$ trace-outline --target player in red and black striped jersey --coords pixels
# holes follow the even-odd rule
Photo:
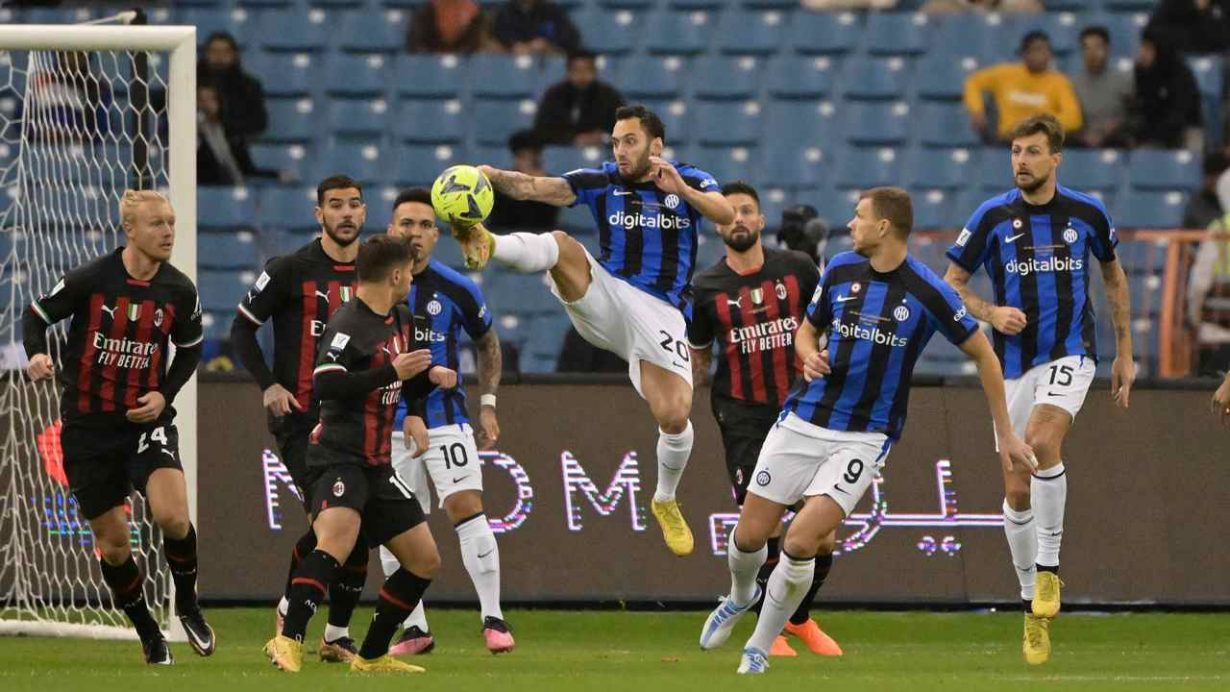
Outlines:
[[[315,218],[322,228],[321,236],[289,255],[271,260],[238,306],[231,333],[234,351],[262,389],[270,432],[274,435],[284,464],[306,503],[306,458],[309,434],[318,421],[318,407],[312,384],[318,343],[328,319],[352,297],[356,279],[355,262],[366,211],[361,185],[347,176],[339,175],[324,179],[318,186]],[[347,628],[366,579],[367,555],[365,550],[355,552],[355,564],[347,565],[345,577],[336,582],[330,595],[329,622],[319,650],[325,661],[348,662],[356,650]],[[310,526],[294,547],[284,593],[289,593],[290,577],[303,557],[313,550],[317,542]],[[272,318],[274,339],[273,370],[268,368],[256,336],[259,327]],[[278,606],[277,627],[279,631],[287,603],[285,595]]]
[[[391,466],[391,444],[397,410],[404,397],[410,410],[422,412],[426,396],[434,387],[451,388],[457,385],[457,372],[431,363],[431,349],[414,349],[413,317],[404,302],[412,279],[412,254],[404,240],[390,236],[377,236],[363,243],[356,262],[360,280],[356,297],[329,321],[315,372],[315,392],[321,401],[321,418],[310,439],[306,488],[318,542],[315,550],[306,556],[292,578],[289,607],[280,633],[265,648],[273,663],[292,673],[301,668],[302,640],[310,618],[353,550],[366,549],[355,542],[360,533],[366,537],[366,545],[385,545],[402,566],[386,579],[369,632],[351,664],[351,671],[418,672],[422,670],[388,656],[388,645],[398,626],[416,606],[439,566],[440,558],[417,498]]]
[[[765,224],[756,190],[742,181],[725,184],[721,190],[736,211],[732,224],[716,226],[726,246],[726,256],[693,278],[694,310],[687,332],[693,355],[694,382],[704,382],[708,377],[716,343],[719,359],[711,387],[711,407],[722,435],[727,468],[737,504],[742,505],[765,438],[777,419],[790,388],[802,368],[794,349],[794,339],[819,280],[819,270],[810,257],[798,252],[763,247],[760,236]],[[823,545],[828,548],[817,555],[812,589],[786,625],[786,631],[802,639],[813,652],[824,655],[841,655],[841,649],[810,617],[810,604],[831,568],[835,533]],[[758,577],[765,583],[779,559],[781,528],[768,541],[768,557]],[[770,655],[796,655],[784,638],[779,636],[770,651]]]
[[[173,657],[143,598],[144,576],[131,555],[126,500],[134,488],[147,497],[154,519],[163,532],[163,547],[176,587],[176,609],[193,648],[204,657],[214,652],[214,633],[202,616],[196,597],[197,554],[195,530],[190,522],[185,481],[180,461],[172,401],[194,372],[200,359],[202,336],[200,303],[192,281],[169,263],[174,241],[175,214],[168,200],[157,192],[128,190],[122,196],[118,209],[127,240],[126,246],[69,271],[49,292],[33,302],[23,318],[23,341],[29,360],[28,373],[34,382],[56,376],[61,385],[61,440],[65,472],[80,513],[88,520],[99,551],[101,571],[116,600],[137,629],[148,664],[172,664]],[[49,352],[46,331],[50,324],[72,317],[58,368]],[[176,345],[174,359],[168,348]]]

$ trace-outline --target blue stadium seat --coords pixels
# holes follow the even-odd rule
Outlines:
[[[963,95],[964,84],[971,71],[977,68],[977,60],[973,58],[955,58],[949,54],[933,51],[920,58],[915,65],[915,71],[913,80],[915,91],[920,98],[935,100],[943,100],[960,101]]]
[[[325,74],[326,91],[331,95],[349,97],[371,97],[384,94],[387,88],[386,74],[390,65],[389,57],[375,54],[369,55],[362,55],[335,53],[326,61]]]
[[[847,99],[866,100],[898,99],[903,96],[907,82],[908,73],[906,61],[901,58],[895,57],[882,59],[864,59],[852,58],[847,60],[841,69],[841,79],[842,91]]]
[[[978,171],[978,150],[962,149],[917,149],[908,158],[908,179],[910,188],[930,190],[935,189],[960,190],[968,186],[970,180]]]
[[[243,297],[249,286],[242,272],[231,270],[203,270],[198,272],[197,283],[202,308],[207,311],[224,315],[233,315],[237,305]]]
[[[537,92],[539,76],[537,63],[529,56],[477,55],[470,58],[470,87],[473,94],[478,97],[508,99],[532,98],[538,96]]]
[[[1200,162],[1190,151],[1182,150],[1139,149],[1132,152],[1129,164],[1129,179],[1134,189],[1192,189],[1199,183],[1200,173]]]
[[[797,52],[810,55],[819,54],[842,54],[850,52],[855,48],[858,38],[858,16],[850,12],[820,12],[798,11],[793,14],[789,29],[789,45]]]
[[[315,189],[307,187],[270,187],[262,189],[260,193],[256,219],[262,228],[317,228],[313,213],[315,202]]]
[[[1118,228],[1177,228],[1181,226],[1183,210],[1185,206],[1187,197],[1183,191],[1144,191],[1138,190],[1127,196],[1126,201],[1121,200],[1120,209],[1113,211],[1115,221]]]
[[[753,97],[758,90],[760,78],[764,67],[763,60],[750,56],[740,57],[699,57],[690,73],[694,96],[701,99],[722,100],[745,100]]]
[[[702,9],[707,10],[720,9],[725,5],[730,4],[719,0],[664,0],[673,9],[696,10]],[[639,6],[643,8],[648,7],[652,7],[656,4],[661,4],[661,0],[641,0]],[[630,0],[613,0],[616,2],[627,2]]]
[[[544,155],[544,168],[548,173],[557,175],[581,168],[596,168],[601,165],[608,150],[596,146],[591,147],[553,146],[545,148]]]
[[[585,41],[587,47],[597,53],[611,55],[623,55],[633,50],[644,27],[644,17],[630,10],[625,9],[606,11],[592,8],[572,13],[572,17]]]
[[[337,17],[332,17],[323,10],[314,9],[309,12],[285,12],[273,10],[261,12],[255,21],[255,26],[249,38],[265,50],[278,51],[319,51],[325,48],[329,34]]]
[[[319,127],[320,114],[314,101],[309,98],[269,98],[266,105],[270,127],[262,137],[263,142],[302,142],[310,140],[322,134]]]
[[[845,132],[848,142],[863,145],[900,145],[906,142],[912,120],[908,104],[901,102],[895,103],[850,103],[847,107],[847,116]]]
[[[1149,12],[1155,9],[1158,3],[1154,0],[1103,0],[1103,4],[1108,10],[1124,12]]]
[[[694,120],[697,129],[696,138],[700,143],[712,145],[753,145],[760,139],[762,118],[760,105],[754,102],[744,103],[702,103],[695,106]]]
[[[1092,149],[1069,149],[1064,150],[1060,173],[1061,180],[1066,180],[1081,190],[1091,190],[1112,191],[1119,188],[1126,161],[1127,152],[1111,149],[1102,150]]]
[[[470,110],[468,117],[471,129],[475,133],[478,144],[491,145],[505,145],[514,132],[532,127],[535,105],[532,101],[478,101]]]
[[[827,56],[805,57],[784,53],[771,60],[768,69],[767,93],[776,98],[787,99],[817,99],[832,93],[834,88],[835,72],[832,59]]]
[[[824,179],[829,163],[825,158],[828,152],[818,146],[800,146],[794,143],[767,141],[760,149],[759,175],[755,180],[766,186],[794,189],[819,185]]]
[[[367,53],[375,52],[396,53],[404,48],[409,18],[408,13],[399,11],[378,12],[370,10],[362,11],[348,11],[343,13],[336,32],[332,34],[333,45],[343,51]]]
[[[725,148],[721,147],[707,148],[701,146],[679,159],[697,166],[709,173],[721,184],[736,180],[753,180],[757,179],[753,173],[754,153],[746,147]]]
[[[838,151],[836,158],[834,184],[841,189],[864,189],[878,186],[899,184],[904,163],[902,152],[891,148],[849,148]]]
[[[371,137],[384,135],[389,131],[391,120],[390,106],[385,99],[356,100],[346,99],[338,99],[329,102],[326,115],[330,133],[336,136],[344,136],[348,137],[361,136]]]
[[[866,53],[873,55],[914,55],[926,52],[932,30],[932,18],[922,13],[902,12],[893,13],[881,12],[873,12],[868,15],[867,24],[863,33],[863,43]]]
[[[396,165],[395,178],[397,183],[404,186],[419,185],[430,185],[443,169],[458,162],[461,152],[454,146],[406,145],[396,150]]]
[[[1138,52],[1141,32],[1148,20],[1148,15],[1143,13],[1138,14],[1126,13],[1112,13],[1093,16],[1088,23],[1102,25],[1106,27],[1111,38],[1111,52],[1112,58],[1135,59]]]
[[[911,120],[916,123],[919,144],[929,147],[978,147],[981,141],[970,125],[969,117],[962,105],[958,103],[923,102],[915,104]]]
[[[946,60],[959,60],[968,56],[983,62],[986,30],[985,21],[980,13],[967,12],[963,13],[952,13],[945,17],[936,25],[931,33],[929,55],[943,56]],[[1017,44],[1013,43],[1007,50],[1014,50]]]
[[[218,187],[200,186],[197,191],[198,207],[198,224],[203,230],[218,229],[236,230],[243,227],[253,227],[256,222],[256,200],[254,192],[246,188]]]
[[[1009,151],[1002,147],[984,147],[979,155],[978,170],[976,180],[981,189],[980,196],[984,199],[990,195],[1005,192],[1014,185]]]
[[[219,7],[202,7],[198,8],[184,8],[176,10],[173,15],[174,24],[193,25],[197,27],[197,40],[203,42],[211,33],[224,32],[231,34],[243,46],[248,44],[252,25],[247,13]]]
[[[392,154],[380,139],[367,142],[334,142],[324,148],[314,162],[315,178],[320,179],[339,173],[347,175],[366,185],[377,185],[387,183]]]
[[[788,15],[778,11],[752,12],[741,11],[731,8],[723,12],[716,32],[713,37],[718,51],[726,54],[747,55],[769,55],[777,53],[785,43]]]
[[[261,253],[255,242],[255,235],[249,231],[237,232],[204,232],[197,235],[197,262],[200,269],[253,269],[259,266]]]
[[[459,144],[464,140],[466,123],[461,102],[457,100],[432,100],[428,101],[406,100],[399,105],[396,121],[397,127],[396,135],[401,141],[436,144],[440,143]]]
[[[641,25],[645,31],[645,47],[650,53],[661,54],[690,55],[703,52],[708,44],[708,37],[716,20],[716,16],[704,11],[692,12],[663,10],[649,14]]]
[[[271,143],[264,141],[253,144],[250,148],[250,153],[255,164],[258,168],[288,173],[297,178],[302,178],[307,171],[310,152],[307,146],[300,144]]]
[[[954,207],[955,193],[950,190],[931,189],[923,191],[916,191],[912,196],[914,216],[914,228],[927,230],[953,228],[960,227],[964,220]]]
[[[395,60],[395,75],[394,87],[399,94],[417,98],[457,98],[468,84],[468,62],[454,55],[415,55],[399,55]]]
[[[322,56],[305,53],[267,54],[258,58],[264,72],[263,87],[268,97],[309,95],[320,88],[320,69],[324,64]]]
[[[631,99],[672,97],[682,92],[684,83],[683,76],[687,73],[685,59],[675,56],[664,57],[660,56],[636,55],[623,59],[619,66],[616,80],[625,96]]]
[[[1190,56],[1186,62],[1196,78],[1201,93],[1204,97],[1218,100],[1222,97],[1224,88],[1223,83],[1223,63],[1219,56],[1213,55],[1206,56]]]
[[[837,140],[840,129],[837,125],[836,115],[838,110],[831,102],[770,102],[766,104],[766,123],[767,143],[781,142],[797,146],[819,146],[825,149],[832,147]]]

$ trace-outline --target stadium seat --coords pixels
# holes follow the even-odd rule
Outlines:
[[[296,178],[302,178],[307,171],[310,152],[309,148],[302,144],[271,143],[262,141],[254,144],[250,148],[250,153],[256,166],[261,169],[290,174]]]
[[[852,143],[862,145],[899,145],[905,143],[912,122],[909,105],[904,102],[895,103],[850,103],[847,107],[847,115],[845,131],[847,140]]]
[[[557,223],[559,227],[575,235],[593,235],[595,228],[595,224],[592,212],[587,206],[580,205],[576,206],[561,208]]]
[[[399,10],[393,10],[382,12],[369,10],[362,11],[349,11],[343,12],[336,32],[331,35],[333,46],[343,51],[367,53],[379,52],[392,54],[402,50],[405,45],[409,14]]]
[[[671,97],[682,93],[684,81],[682,77],[689,72],[685,69],[685,59],[675,56],[663,57],[659,56],[635,55],[622,60],[619,66],[616,80],[625,96],[631,99]]]
[[[832,59],[827,56],[806,57],[783,54],[771,59],[768,69],[767,93],[776,99],[804,99],[811,100],[830,95],[833,91],[835,78]]]
[[[1188,196],[1182,191],[1148,191],[1138,190],[1127,196],[1126,201],[1121,201],[1121,208],[1112,214],[1118,228],[1152,228],[1156,229],[1177,228],[1181,226],[1183,210]]]
[[[470,58],[470,88],[475,97],[506,99],[536,98],[539,84],[538,64],[531,56],[477,55]]]
[[[878,186],[899,184],[904,161],[900,151],[890,148],[848,148],[838,152],[835,164],[835,175],[834,182],[839,189],[865,189]]]
[[[198,210],[198,224],[203,230],[217,229],[236,230],[243,227],[251,227],[255,225],[256,211],[256,197],[252,190],[244,188],[202,186],[197,188]]]
[[[789,142],[777,142],[769,141],[760,147],[759,175],[754,179],[763,185],[792,189],[815,186],[821,183],[828,168],[827,152],[818,145],[802,146]]]
[[[553,146],[545,149],[544,154],[544,168],[549,173],[557,175],[581,168],[596,168],[602,164],[605,155],[609,153],[607,149],[594,146],[588,147]]]
[[[909,168],[907,177],[909,186],[914,189],[935,189],[958,190],[967,187],[970,179],[977,173],[978,150],[965,149],[916,149],[908,157],[907,164]]]
[[[693,115],[695,111],[696,104],[690,101],[676,98],[650,99],[646,98],[641,100],[642,104],[657,114],[663,121],[666,131],[666,143],[668,147],[676,147],[689,144],[695,135]]]
[[[914,216],[914,228],[925,230],[943,229],[959,227],[964,221],[954,207],[955,192],[948,190],[933,189],[920,192],[916,191],[912,196]]]
[[[914,105],[914,115],[909,119],[916,124],[917,140],[919,144],[928,147],[979,147],[981,141],[970,125],[969,117],[963,106],[957,103],[922,102]]]
[[[441,143],[460,144],[465,138],[466,121],[461,102],[457,100],[405,100],[399,106],[396,121],[396,137],[400,140],[408,142],[437,144]]]
[[[248,13],[221,7],[178,8],[173,14],[174,23],[197,26],[197,40],[203,42],[205,38],[214,33],[225,32],[233,36],[241,46],[248,45],[252,26]]]
[[[1192,189],[1200,182],[1200,161],[1188,150],[1138,149],[1131,153],[1129,165],[1129,176],[1133,189]]]
[[[768,55],[776,53],[785,43],[788,15],[778,11],[751,12],[741,11],[732,8],[724,11],[718,23],[718,28],[713,37],[718,51],[725,54],[746,55]]]
[[[255,242],[255,235],[250,231],[240,231],[238,232],[204,232],[197,235],[197,262],[200,269],[253,269],[259,265],[260,251]]]
[[[320,88],[320,71],[325,62],[322,56],[305,53],[264,54],[260,59],[264,71],[263,87],[268,97],[296,96],[309,95]]]
[[[1131,13],[1111,13],[1095,16],[1089,23],[1102,25],[1106,27],[1111,38],[1110,48],[1112,59],[1119,58],[1123,59],[1134,60],[1138,52],[1141,32],[1148,20],[1148,15],[1144,13],[1135,14]]]
[[[263,142],[304,142],[323,134],[319,127],[320,115],[313,100],[309,98],[271,98],[265,103],[270,127],[262,137]]]
[[[517,131],[529,128],[532,124],[536,105],[533,101],[481,101],[474,104],[470,113],[471,127],[479,144],[490,145],[505,145],[510,135]]]
[[[754,101],[744,103],[702,103],[695,106],[696,110],[694,118],[697,140],[701,143],[711,145],[754,145],[760,137],[762,116],[760,105]]]
[[[273,10],[262,11],[256,20],[255,27],[249,38],[265,50],[274,51],[319,51],[325,48],[329,34],[338,18],[320,9],[312,9],[307,12],[285,12]]]
[[[871,55],[914,55],[926,52],[933,27],[931,18],[921,13],[895,12],[873,12],[868,15],[865,29],[862,33],[864,50]]]
[[[978,61],[974,58],[958,58],[936,51],[932,51],[919,59],[916,63],[913,84],[916,94],[922,99],[960,101],[963,95],[964,84],[969,74],[978,67]]]
[[[736,180],[752,180],[757,179],[753,171],[754,151],[746,147],[699,147],[686,152],[680,160],[697,166],[709,173],[721,184]]]
[[[458,148],[444,145],[437,146],[419,145],[407,145],[396,149],[396,165],[395,178],[397,183],[402,186],[420,185],[425,186],[430,185],[443,169],[461,161],[461,153]]]
[[[236,307],[249,287],[249,281],[245,281],[245,273],[232,270],[200,270],[197,276],[197,283],[201,305],[204,310],[222,315],[234,315]]]
[[[822,54],[843,54],[854,50],[858,40],[858,16],[851,12],[820,12],[798,11],[793,14],[789,29],[789,44],[796,52],[809,55]]]
[[[325,82],[326,90],[330,95],[351,98],[357,97],[366,98],[383,95],[387,88],[386,76],[390,66],[390,57],[376,54],[365,55],[333,53],[326,62],[325,71]]]
[[[585,41],[586,46],[596,53],[610,55],[623,55],[633,50],[644,27],[644,17],[629,9],[622,9],[607,11],[593,8],[572,13],[572,17]]]
[[[968,12],[964,13],[951,13],[936,24],[930,35],[930,46],[929,55],[952,61],[959,61],[965,58],[973,58],[981,62],[985,61],[984,49],[986,30],[985,21],[980,13]],[[1011,46],[1004,49],[1010,51],[1018,47],[1015,41]]]
[[[1094,149],[1070,149],[1064,151],[1059,177],[1082,190],[1114,191],[1120,187],[1127,152],[1111,149],[1102,150]]]
[[[847,60],[841,69],[841,84],[842,92],[846,98],[860,100],[874,100],[897,99],[903,96],[908,78],[905,59],[897,57],[881,59],[868,59],[852,58]]]
[[[1014,185],[1009,151],[1002,147],[984,147],[980,153],[977,165],[977,182],[981,187],[983,199],[989,194],[1002,193]]]
[[[771,140],[768,144],[779,142],[797,146],[819,146],[826,149],[832,147],[838,140],[839,128],[836,123],[837,108],[831,102],[775,102],[771,101],[766,104],[766,118],[767,126],[765,130]]]
[[[400,95],[418,98],[457,98],[462,94],[468,83],[468,62],[454,55],[413,55],[398,55],[395,60],[395,76],[394,88]]]
[[[383,99],[359,100],[346,100],[336,99],[329,103],[326,114],[330,135],[345,137],[379,137],[389,132],[391,118],[390,107],[387,101]]]
[[[690,73],[694,96],[699,99],[722,100],[744,100],[752,98],[758,90],[760,78],[764,67],[762,60],[751,56],[739,57],[699,57]]]
[[[260,190],[256,219],[262,229],[279,228],[318,228],[317,224],[313,216],[313,211],[315,204],[315,189],[308,187],[272,187]]]
[[[683,11],[662,10],[648,14],[641,25],[645,32],[645,47],[650,53],[659,54],[692,55],[702,53],[708,44],[708,37],[717,18],[713,14],[703,11],[687,12]]]
[[[365,185],[377,185],[386,183],[390,157],[385,155],[388,147],[380,140],[372,140],[367,142],[333,142],[321,151],[320,156],[312,163],[315,170],[314,178],[318,180],[339,173],[346,174]]]

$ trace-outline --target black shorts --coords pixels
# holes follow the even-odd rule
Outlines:
[[[760,406],[752,406],[724,398],[714,397],[712,401],[714,415],[720,429],[725,453],[727,470],[736,503],[742,507],[746,496],[748,484],[755,469],[764,440],[777,420],[779,412],[772,408]]]
[[[66,420],[61,431],[61,443],[65,473],[81,515],[91,520],[124,503],[134,489],[143,494],[149,477],[156,470],[162,468],[182,469],[178,448],[178,432],[170,417],[165,417],[156,423],[142,424],[119,422],[109,417],[105,422]]]
[[[341,462],[322,466],[315,466],[309,469],[309,510],[314,517],[327,508],[346,507],[358,511],[361,516],[363,534],[372,548],[382,545],[398,535],[424,522],[425,516],[415,495],[390,465],[370,466],[347,462]],[[316,457],[318,447],[314,447],[312,456]]]
[[[310,512],[307,489],[308,483],[307,453],[310,435],[316,423],[311,417],[301,415],[269,418],[269,430],[274,435],[280,456],[292,480],[298,488],[306,511]]]

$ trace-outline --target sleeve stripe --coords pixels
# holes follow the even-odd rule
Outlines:
[[[343,365],[337,364],[324,364],[315,368],[313,372],[314,376],[324,372],[337,371],[346,372],[347,370]]]
[[[31,302],[31,307],[42,320],[50,326],[53,322],[45,311],[39,304],[37,301]]]
[[[189,342],[183,343],[175,343],[176,348],[191,348],[203,342],[204,336],[203,331],[198,337],[194,339]]]
[[[263,320],[261,320],[256,317],[241,303],[237,306],[238,311],[257,326],[261,326],[263,324]]]

